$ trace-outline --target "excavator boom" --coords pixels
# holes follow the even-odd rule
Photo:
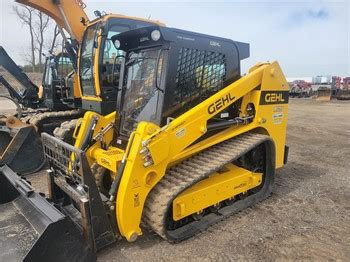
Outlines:
[[[81,42],[85,28],[83,21],[88,22],[89,20],[86,14],[83,9],[85,8],[85,4],[80,0],[14,0],[17,2],[22,4],[36,9],[44,13],[54,20],[60,27],[65,29],[71,36],[79,42]]]

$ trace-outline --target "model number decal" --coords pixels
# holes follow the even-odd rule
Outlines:
[[[217,100],[213,103],[209,105],[208,110],[208,112],[210,115],[215,113],[226,105],[234,100],[235,100],[235,96],[233,96],[229,93],[223,97]]]
[[[221,47],[220,43],[215,41],[210,41],[210,45],[213,46],[217,47]]]
[[[288,103],[289,97],[289,91],[262,91],[261,94],[260,101],[260,105],[281,104],[285,104]]]
[[[272,115],[273,123],[274,124],[281,124],[283,120],[283,113],[276,113]]]
[[[185,136],[186,129],[184,128],[182,128],[176,132],[175,135],[177,138],[181,138]]]

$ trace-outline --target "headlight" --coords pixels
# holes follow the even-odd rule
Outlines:
[[[155,30],[151,32],[151,39],[154,41],[158,41],[160,38],[161,34],[159,30]]]
[[[120,48],[120,41],[119,40],[115,40],[114,43],[114,44],[117,49]]]

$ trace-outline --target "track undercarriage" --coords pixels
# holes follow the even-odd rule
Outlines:
[[[164,178],[151,192],[145,205],[144,218],[144,222],[149,226],[158,234],[165,239],[172,242],[177,242],[190,237],[204,230],[213,224],[251,205],[268,197],[271,192],[274,179],[274,164],[272,160],[274,152],[274,144],[268,136],[257,134],[245,134],[214,146],[169,169]],[[263,172],[255,185],[251,176],[246,175],[246,179],[233,181],[233,183],[227,184],[229,192],[221,188],[221,192],[217,187],[216,193],[222,195],[221,201],[206,207],[190,215],[174,221],[174,213],[177,209],[172,205],[176,204],[178,197],[198,186],[201,183],[214,184],[213,181],[204,181],[206,180],[215,179],[215,176],[224,176],[225,166],[236,164],[234,172],[224,178],[229,182],[237,173],[238,166],[248,162],[244,159],[248,156],[257,155],[260,149],[267,153],[264,159],[260,158],[254,159],[254,165],[244,167],[252,170],[252,172]],[[204,192],[200,192],[199,197],[203,197],[202,202],[210,203],[210,199],[205,199],[210,197],[210,188],[206,188]],[[191,201],[197,201],[194,196]]]

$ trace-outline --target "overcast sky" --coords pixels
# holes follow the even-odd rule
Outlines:
[[[117,0],[109,1],[86,0],[88,17],[93,18],[93,10],[100,10],[109,13],[116,13],[160,20],[168,26],[229,38],[239,41],[250,43],[251,51],[251,57],[244,61],[243,67],[244,71],[258,61],[275,60],[279,61],[287,77],[310,76],[324,74],[350,76],[350,0],[330,0],[326,1],[312,0],[293,0],[285,1],[281,0],[229,1],[184,1],[180,0],[172,1],[121,1]],[[25,49],[29,47],[29,39],[28,29],[23,27],[11,10],[11,6],[15,4],[13,0],[0,0],[1,15],[0,24],[0,43],[19,64],[23,64],[22,54]]]

